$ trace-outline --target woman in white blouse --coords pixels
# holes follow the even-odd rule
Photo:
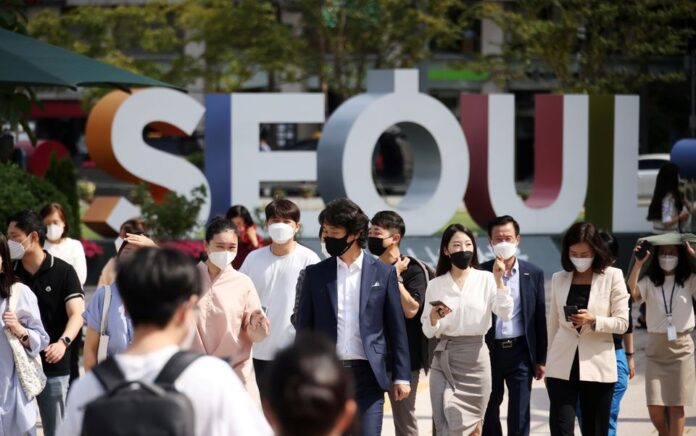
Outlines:
[[[84,286],[87,276],[86,256],[81,241],[68,237],[70,228],[69,227],[64,209],[59,203],[50,203],[43,208],[40,214],[46,226],[46,239],[44,245],[44,249],[54,256],[70,264],[75,270],[78,276],[80,283]]]
[[[460,224],[452,224],[444,231],[441,243],[436,278],[430,281],[426,293],[426,300],[432,309],[425,310],[421,319],[424,333],[428,338],[439,338],[431,368],[430,381],[430,391],[434,422],[437,435],[463,435],[480,434],[484,416],[491,392],[491,380],[489,352],[484,342],[484,336],[490,327],[493,313],[504,320],[510,320],[514,301],[503,283],[504,264],[500,258],[494,264],[494,274],[478,269],[479,264],[475,239],[470,230]]]

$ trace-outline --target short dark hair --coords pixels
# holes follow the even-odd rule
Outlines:
[[[436,276],[440,276],[445,274],[451,270],[452,264],[448,255],[446,255],[444,251],[447,247],[452,238],[456,233],[461,232],[467,235],[471,239],[473,246],[473,256],[471,262],[471,266],[477,269],[479,268],[478,253],[476,240],[472,231],[463,225],[458,223],[455,223],[448,226],[444,231],[441,240],[439,255],[436,271]]]
[[[61,220],[64,224],[64,230],[61,236],[61,238],[67,237],[69,234],[70,228],[65,211],[62,205],[58,203],[54,202],[48,204],[41,209],[40,214],[42,220],[53,213],[58,213]]]
[[[402,217],[398,213],[391,211],[381,211],[376,213],[370,221],[373,226],[377,226],[390,231],[394,231],[399,234],[403,238],[405,235],[406,229],[404,221]]]
[[[233,218],[237,217],[241,217],[244,223],[247,227],[253,226],[254,224],[253,220],[249,211],[245,206],[241,205],[233,205],[227,210],[226,217],[229,221]]]
[[[237,227],[230,219],[217,216],[210,220],[206,227],[205,234],[205,241],[209,242],[213,239],[215,235],[228,231],[235,232],[236,234]]]
[[[284,198],[280,198],[272,201],[265,208],[265,214],[266,220],[273,219],[289,219],[295,221],[297,224],[300,220],[300,215],[301,215],[299,207],[293,202]]]
[[[594,253],[594,259],[592,265],[592,269],[594,273],[602,273],[605,269],[613,264],[613,261],[606,244],[600,235],[600,233],[593,223],[584,221],[586,222],[578,222],[572,225],[566,232],[563,238],[562,244],[561,263],[564,270],[569,272],[574,271],[575,267],[570,259],[569,250],[570,246],[584,242],[588,244]]]
[[[164,327],[170,322],[177,309],[193,295],[200,295],[202,290],[200,274],[195,264],[190,256],[176,249],[145,247],[134,252],[134,254],[118,262],[117,269],[116,281],[120,295],[134,326],[149,325]]]
[[[11,287],[14,283],[18,281],[17,277],[14,274],[7,239],[1,231],[0,234],[0,297],[6,299],[10,297]]]
[[[492,238],[492,231],[494,227],[508,225],[506,224],[512,223],[515,231],[515,236],[518,236],[520,233],[520,228],[519,224],[512,216],[508,215],[502,215],[504,216],[499,216],[489,221],[488,226],[488,233],[489,239]]]
[[[353,384],[351,378],[336,357],[335,346],[324,337],[316,334],[307,332],[299,334],[294,344],[282,350],[277,354],[268,371],[264,394],[273,413],[277,418],[281,428],[280,434],[287,436],[322,436],[328,434],[345,409],[345,405],[353,396]]]
[[[7,218],[6,223],[8,227],[13,221],[16,227],[20,229],[28,236],[33,232],[37,232],[39,239],[39,243],[42,247],[46,238],[46,226],[40,216],[36,214],[33,210],[26,209],[12,215]]]
[[[683,286],[685,281],[690,277],[691,273],[690,261],[689,260],[690,256],[683,245],[678,245],[678,263],[674,273],[675,273],[675,281],[678,285]],[[659,246],[655,246],[652,254],[652,259],[646,273],[655,286],[661,286],[664,284],[665,274],[659,264]]]
[[[359,246],[363,248],[366,247],[369,219],[359,206],[348,198],[340,198],[332,201],[327,205],[320,217],[320,223],[323,227],[324,223],[338,227],[344,227],[347,231],[347,235],[359,233],[358,242]]]

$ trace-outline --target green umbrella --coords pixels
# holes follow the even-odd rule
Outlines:
[[[0,28],[0,86],[56,86],[74,88],[81,86],[112,86],[122,88],[126,88],[134,86],[151,86],[184,89],[151,78],[133,73],[30,37]]]
[[[637,243],[645,241],[650,242],[653,246],[668,245],[683,245],[686,241],[696,248],[696,235],[689,233],[679,233],[673,232],[653,236],[638,238]],[[641,270],[640,277],[644,275],[650,264],[656,256],[656,250],[651,250],[651,256],[644,264]],[[696,273],[696,259],[690,256],[689,257],[692,272]],[[628,275],[632,270],[635,261],[635,255],[633,255],[629,264]]]

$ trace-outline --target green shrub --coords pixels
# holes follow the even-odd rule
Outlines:
[[[64,206],[72,233],[79,232],[79,212],[73,209],[65,195],[50,183],[42,178],[30,174],[14,165],[0,164],[0,231],[6,233],[6,221],[9,216],[23,209],[31,209],[38,213],[42,207],[51,202],[57,202]]]
[[[140,207],[142,216],[146,223],[150,235],[158,239],[179,239],[189,236],[196,228],[205,223],[198,223],[197,218],[206,197],[206,188],[202,185],[192,190],[190,200],[186,197],[170,191],[165,194],[162,202],[156,203],[152,197],[147,184],[141,182],[131,194],[131,200]]]
[[[49,168],[43,177],[52,184],[62,193],[67,197],[68,204],[73,211],[79,211],[79,199],[77,187],[77,178],[75,168],[72,160],[68,158],[58,159],[56,154],[52,154],[50,159]],[[81,229],[79,220],[70,220],[70,226],[72,237],[81,238]],[[67,205],[62,203],[60,204],[65,207]]]

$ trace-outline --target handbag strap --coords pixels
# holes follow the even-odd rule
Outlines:
[[[107,284],[105,287],[104,299],[103,304],[101,316],[100,329],[100,335],[105,335],[108,324],[108,314],[111,302],[112,295],[112,291],[111,286]]]

